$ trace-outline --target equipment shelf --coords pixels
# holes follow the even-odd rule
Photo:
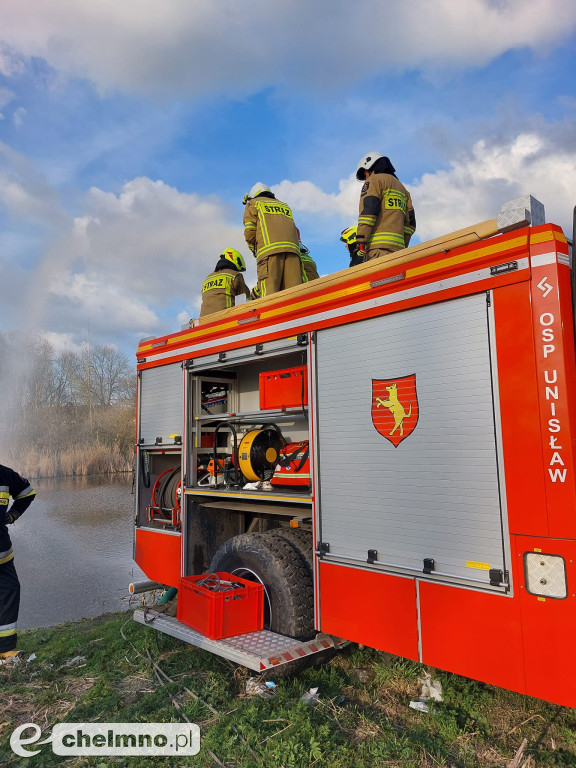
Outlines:
[[[297,407],[293,408],[261,411],[230,413],[225,414],[196,416],[193,420],[201,422],[224,421],[250,421],[260,424],[269,421],[286,421],[293,420],[298,417],[306,418],[308,414],[308,408]]]
[[[240,489],[236,490],[219,489],[207,487],[200,488],[186,489],[185,495],[208,497],[222,497],[244,499],[258,499],[263,501],[276,502],[286,502],[307,505],[311,504],[312,498],[310,493],[298,495],[291,495],[267,491],[249,490]]]

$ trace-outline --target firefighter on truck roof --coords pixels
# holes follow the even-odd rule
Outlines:
[[[302,283],[302,268],[300,259],[299,238],[291,210],[285,203],[277,200],[268,187],[258,181],[245,196],[243,202],[246,206],[243,218],[245,240],[257,259],[258,293],[263,297]]]
[[[353,225],[343,230],[341,233],[340,241],[346,245],[350,258],[349,268],[355,266],[364,262],[364,254],[359,252],[357,240],[357,226]]]
[[[395,169],[389,159],[376,152],[370,152],[360,160],[356,174],[357,179],[364,182],[360,196],[357,241],[359,251],[366,254],[364,260],[371,260],[378,257],[407,247],[416,227],[415,215],[410,195],[408,191],[395,175]]]
[[[0,465],[0,660],[7,660],[16,659],[20,653],[16,650],[17,640],[17,632],[16,628],[19,610],[20,596],[20,584],[14,564],[14,557],[7,527],[17,521],[34,499],[36,493],[27,480],[8,467]],[[12,506],[8,509],[10,496],[14,500]]]
[[[227,248],[220,256],[214,271],[204,281],[202,288],[202,301],[200,317],[231,307],[235,305],[235,296],[243,294],[249,299],[250,292],[241,273],[247,269],[242,255],[235,249]]]
[[[317,270],[317,266],[315,260],[310,256],[309,249],[301,242],[299,242],[302,273],[302,283],[306,283],[319,278],[319,274]],[[259,285],[258,284],[251,290],[250,298],[254,300],[261,298]]]
[[[317,266],[315,261],[310,255],[309,249],[301,242],[299,242],[300,254],[302,269],[302,282],[306,283],[319,278],[319,274],[317,270]]]

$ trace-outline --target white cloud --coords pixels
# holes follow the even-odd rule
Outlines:
[[[23,0],[0,4],[0,35],[7,45],[0,53],[0,71],[18,73],[19,55],[42,57],[58,70],[68,75],[88,77],[101,89],[167,94],[227,92],[237,97],[271,85],[284,84],[328,89],[352,83],[362,77],[403,69],[432,69],[485,64],[510,49],[527,47],[540,52],[566,39],[576,27],[576,7],[573,0],[447,0],[415,0],[407,4],[367,0],[352,5],[346,0],[335,0],[330,4],[293,0],[272,4],[263,0],[254,0],[248,5],[232,0],[128,0],[121,2],[94,2],[90,0]]]
[[[335,193],[325,193],[310,181],[303,181],[293,182],[286,180],[272,187],[273,191],[278,198],[288,203],[296,210],[305,211],[309,213],[320,213],[331,216],[349,216],[357,209],[360,186],[353,173],[351,176],[339,182],[339,191]]]
[[[220,253],[228,246],[247,253],[239,220],[239,211],[229,208],[218,198],[183,193],[163,182],[141,177],[126,183],[118,194],[92,188],[86,196],[84,215],[75,219],[73,231],[60,245],[60,249],[75,256],[84,268],[108,281],[112,281],[147,302],[166,304],[198,292],[202,281],[213,268]]]
[[[4,108],[8,104],[15,98],[15,93],[8,89],[4,87],[0,87],[0,109]]]
[[[6,77],[10,77],[21,74],[25,71],[25,66],[21,59],[22,58],[1,41],[0,40],[0,73]]]
[[[82,351],[82,343],[75,342],[73,333],[59,333],[51,331],[45,331],[40,334],[44,339],[50,343],[57,355],[65,351],[78,352]]]
[[[426,240],[484,220],[495,218],[504,202],[528,193],[532,194],[545,205],[547,219],[564,227],[566,232],[570,231],[576,173],[576,147],[573,140],[561,141],[560,131],[553,131],[550,128],[521,134],[506,142],[477,141],[467,152],[451,161],[449,169],[424,174],[419,180],[401,179],[411,191],[417,219],[417,235],[420,240]],[[336,217],[343,227],[357,219],[360,186],[353,175],[339,182],[339,193],[327,193],[309,181],[283,182],[274,188],[275,193],[292,207],[296,214],[312,214],[318,226],[333,226],[330,220]],[[574,134],[574,126],[570,126],[567,135]]]
[[[545,204],[547,220],[562,225],[568,233],[573,202],[574,182],[576,175],[576,149],[563,148],[539,133],[526,133],[505,144],[492,144],[484,140],[478,141],[467,154],[453,161],[450,169],[433,174],[425,174],[411,188],[417,215],[418,231],[421,239],[428,239],[482,220],[496,217],[502,203],[529,192]]]
[[[103,280],[102,274],[90,273],[67,273],[56,275],[49,289],[51,303],[56,298],[52,310],[68,311],[77,326],[83,329],[94,327],[98,335],[113,333],[120,328],[123,334],[137,332],[142,328],[159,329],[159,321],[155,312],[136,294],[128,292],[125,287],[110,280]]]
[[[82,202],[83,214],[73,219],[68,219],[29,279],[24,281],[25,293],[19,299],[19,312],[27,330],[45,329],[75,343],[88,334],[96,342],[109,344],[111,339],[121,339],[133,344],[134,338],[176,330],[198,310],[202,281],[213,269],[221,252],[228,246],[243,251],[249,266],[247,282],[255,282],[254,260],[244,244],[239,211],[229,208],[218,198],[183,193],[161,182],[142,177],[126,183],[117,194],[92,187]]]
[[[63,225],[68,218],[62,213],[56,191],[34,167],[30,161],[7,145],[0,141],[0,203],[12,217],[36,224],[40,223],[50,227],[57,227]]]
[[[23,107],[19,107],[14,111],[13,116],[13,120],[14,124],[18,129],[22,126],[24,122],[24,118],[25,118],[27,114],[27,110]]]

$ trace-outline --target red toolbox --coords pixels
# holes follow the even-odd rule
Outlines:
[[[307,366],[298,367],[264,372],[259,374],[260,409],[277,409],[293,407],[299,407],[308,405],[307,372]]]
[[[215,640],[258,631],[263,628],[263,616],[264,590],[262,584],[249,581],[224,572],[212,573],[180,578],[179,582],[177,608],[177,619],[181,622],[211,639]],[[233,581],[233,585],[224,583]]]

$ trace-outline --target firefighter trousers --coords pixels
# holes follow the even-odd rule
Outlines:
[[[260,296],[263,297],[294,286],[302,284],[302,269],[300,257],[294,253],[287,252],[285,253],[275,253],[258,260],[257,265],[257,275],[259,283]]]
[[[370,261],[379,257],[393,253],[400,249],[399,248],[395,249],[391,248],[372,248],[367,251],[365,261]]]
[[[9,651],[16,649],[17,640],[16,625],[18,616],[20,599],[20,583],[16,571],[13,559],[0,565],[0,654]]]

